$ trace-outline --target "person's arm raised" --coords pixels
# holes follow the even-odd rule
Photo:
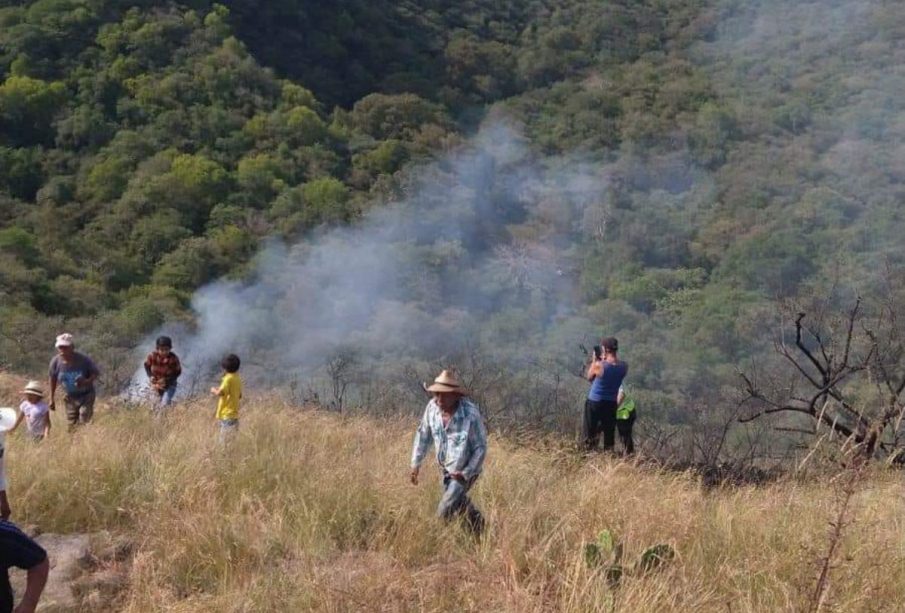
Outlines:
[[[595,378],[601,374],[601,360],[594,359],[589,366],[587,370],[586,377],[589,382],[593,382]]]

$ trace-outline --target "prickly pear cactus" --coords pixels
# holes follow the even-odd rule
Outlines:
[[[666,562],[672,560],[675,556],[675,551],[669,544],[658,544],[645,550],[640,557],[637,566],[641,572],[648,572],[657,568]]]
[[[584,547],[584,556],[587,567],[594,569],[599,568],[603,570],[604,577],[609,585],[614,588],[618,586],[622,578],[629,572],[646,573],[654,570],[675,557],[675,550],[669,544],[660,544],[647,548],[641,555],[635,565],[627,568],[622,565],[623,546],[607,528],[600,531],[595,541],[586,543]]]
[[[586,543],[584,547],[584,553],[586,564],[592,568],[616,562],[621,558],[621,544],[617,543],[610,530],[604,529],[599,532],[597,539],[593,542]]]

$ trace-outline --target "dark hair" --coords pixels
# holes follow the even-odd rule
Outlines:
[[[172,339],[168,336],[159,336],[156,340],[156,347],[165,347],[172,348]]]
[[[602,347],[608,352],[612,353],[618,351],[618,340],[614,337],[605,337],[601,342]]]
[[[226,372],[230,373],[234,373],[238,371],[240,366],[240,360],[238,356],[234,354],[227,354],[221,362],[221,366]]]

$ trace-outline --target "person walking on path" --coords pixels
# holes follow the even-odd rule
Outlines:
[[[76,351],[72,334],[65,333],[58,335],[55,345],[59,353],[50,361],[49,372],[50,402],[49,407],[51,411],[55,410],[55,397],[58,384],[63,387],[67,421],[71,432],[77,426],[89,423],[92,419],[96,396],[95,383],[100,373],[94,362],[87,356]]]
[[[177,381],[182,372],[181,364],[178,357],[172,350],[172,339],[167,336],[159,336],[156,341],[154,351],[149,353],[144,363],[144,369],[149,379],[154,401],[154,410],[160,410],[164,409],[171,404],[177,389]]]
[[[5,519],[0,519],[0,613],[33,613],[36,609],[48,577],[50,566],[46,551],[37,543],[13,524]],[[14,595],[10,584],[8,570],[13,566],[27,571],[25,591],[18,606],[14,608]]]
[[[587,378],[591,384],[585,405],[584,416],[585,446],[588,451],[596,450],[599,442],[600,434],[603,433],[603,451],[613,451],[615,444],[615,434],[617,418],[618,394],[624,378],[628,372],[628,364],[618,359],[618,340],[612,336],[601,340],[602,355],[593,357],[587,371]]]
[[[445,369],[426,390],[433,396],[427,405],[420,424],[415,434],[412,453],[410,479],[413,485],[418,485],[420,467],[424,460],[431,445],[435,446],[436,458],[440,468],[443,494],[437,509],[437,515],[447,521],[463,515],[471,531],[479,536],[483,531],[485,523],[483,516],[467,495],[481,474],[486,455],[487,439],[485,427],[478,406],[466,397],[469,393],[460,383],[453,372]]]

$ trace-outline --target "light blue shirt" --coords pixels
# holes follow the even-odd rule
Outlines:
[[[437,461],[446,472],[462,472],[466,479],[470,479],[480,474],[486,454],[487,437],[483,419],[476,404],[464,397],[460,399],[458,408],[444,427],[439,407],[434,399],[429,402],[414,438],[411,464],[412,468],[420,467],[431,445],[435,445]]]

